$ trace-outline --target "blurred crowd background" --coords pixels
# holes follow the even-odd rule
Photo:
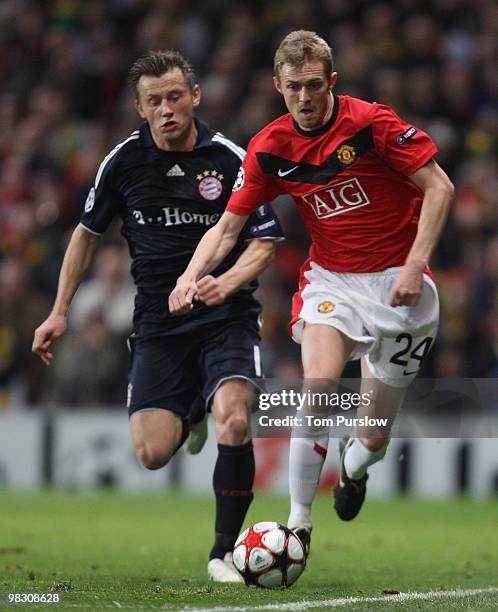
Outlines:
[[[101,161],[115,143],[127,136],[139,123],[126,82],[128,67],[144,50],[176,48],[193,62],[204,94],[198,116],[239,144],[245,146],[252,135],[286,110],[272,86],[272,55],[283,36],[293,29],[314,29],[331,43],[339,76],[337,92],[389,104],[407,120],[428,131],[441,150],[437,159],[456,184],[456,196],[445,231],[432,263],[442,302],[441,326],[436,346],[425,365],[424,375],[443,377],[498,377],[498,181],[497,164],[498,70],[498,4],[493,0],[400,0],[393,2],[342,0],[203,0],[1,0],[0,5],[0,406],[4,409],[45,404],[123,404],[128,360],[125,340],[130,330],[134,291],[128,272],[129,258],[117,224],[104,236],[100,251],[72,306],[69,334],[57,345],[55,364],[48,370],[30,352],[33,330],[48,314],[55,294],[61,257]],[[260,296],[264,303],[263,355],[268,375],[300,376],[299,348],[289,339],[286,329],[292,294],[309,245],[307,235],[292,203],[283,198],[275,203],[287,237],[279,246],[275,262],[262,276]]]

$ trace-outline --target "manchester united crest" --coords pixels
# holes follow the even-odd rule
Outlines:
[[[199,191],[203,198],[210,200],[215,200],[221,195],[223,187],[222,186],[222,182],[224,175],[215,170],[206,170],[195,177],[200,181],[198,187]]]
[[[356,152],[353,146],[345,144],[337,149],[337,156],[339,160],[342,164],[348,165],[354,162],[356,158]]]
[[[335,305],[333,302],[329,301],[324,301],[319,304],[317,308],[318,312],[322,314],[327,314],[334,311],[335,309]]]

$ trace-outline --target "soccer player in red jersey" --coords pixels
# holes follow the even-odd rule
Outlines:
[[[358,416],[383,415],[391,423],[435,336],[438,324],[439,306],[436,288],[427,266],[442,229],[453,193],[452,183],[433,158],[438,150],[426,133],[400,119],[390,107],[332,93],[337,79],[329,45],[313,32],[294,31],[285,38],[274,55],[275,87],[283,96],[289,113],[270,123],[251,140],[225,212],[218,224],[206,233],[170,298],[170,310],[180,313],[190,310],[198,279],[207,273],[229,252],[248,215],[262,203],[283,194],[291,194],[312,237],[310,255],[301,270],[299,291],[294,295],[290,331],[295,341],[301,342],[304,376],[313,390],[324,389],[327,380],[339,380],[347,360],[361,358],[363,388],[370,390],[370,401],[358,407]],[[312,525],[311,507],[328,446],[328,427],[317,427],[291,439],[290,462],[291,527],[308,543]],[[355,438],[345,439],[340,445],[341,478],[334,491],[336,512],[342,520],[350,520],[358,514],[366,493],[367,468],[384,457],[389,439],[389,427],[381,431],[358,427]]]

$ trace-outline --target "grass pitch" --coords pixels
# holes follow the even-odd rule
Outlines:
[[[498,610],[498,591],[474,594],[460,591],[498,586],[498,501],[478,502],[463,500],[448,502],[430,502],[407,498],[383,501],[368,500],[358,519],[344,524],[335,516],[329,496],[319,497],[314,506],[314,528],[311,556],[304,574],[292,588],[273,591],[247,588],[241,585],[216,585],[206,580],[206,558],[212,539],[213,498],[207,496],[197,497],[170,493],[137,495],[106,493],[60,493],[20,494],[1,492],[0,500],[0,592],[60,592],[64,597],[64,606],[28,606],[40,609],[83,609],[178,610],[184,608],[227,608],[227,612],[272,604],[280,611],[293,601],[295,610],[341,608],[355,610]],[[275,520],[286,523],[288,498],[257,495],[245,524],[263,520]],[[385,593],[385,589],[425,593],[458,590],[458,595],[437,595],[397,602]],[[0,605],[0,609],[13,610],[14,606]]]

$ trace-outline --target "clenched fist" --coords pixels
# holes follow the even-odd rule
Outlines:
[[[197,285],[195,281],[189,279],[185,279],[180,276],[177,280],[175,288],[171,293],[169,297],[168,304],[170,313],[174,315],[180,315],[185,314],[191,311],[193,307],[193,300],[198,291]]]
[[[223,287],[223,283],[217,278],[210,275],[206,275],[197,282],[197,296],[195,298],[203,302],[208,306],[223,304],[227,296],[227,293]]]

